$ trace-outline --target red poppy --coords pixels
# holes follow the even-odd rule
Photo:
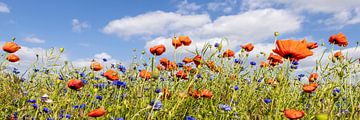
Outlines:
[[[99,62],[93,61],[90,67],[90,69],[91,69],[95,71],[100,71],[103,67]]]
[[[179,36],[179,41],[185,46],[189,46],[191,44],[192,40],[187,36]]]
[[[97,109],[95,109],[93,110],[88,113],[88,116],[91,117],[100,117],[106,114],[106,110],[102,107],[101,107]]]
[[[318,78],[318,74],[316,73],[312,73],[311,75],[310,73],[309,80],[311,82],[313,82],[317,80]]]
[[[151,72],[150,72],[146,70],[141,70],[139,74],[139,75],[141,78],[150,79],[151,77]]]
[[[285,109],[284,112],[285,117],[287,117],[289,119],[302,119],[300,118],[304,117],[305,114],[304,111],[300,110],[289,109]]]
[[[200,55],[196,55],[193,59],[193,61],[197,67],[201,64],[202,58]]]
[[[187,73],[182,70],[181,70],[177,72],[176,75],[178,78],[186,79],[187,77]]]
[[[80,90],[84,85],[81,80],[73,79],[69,80],[69,82],[67,84],[68,88],[75,90]]]
[[[252,43],[247,43],[249,44],[243,45],[245,46],[241,45],[241,48],[248,52],[250,52],[254,49],[254,45],[253,47]]]
[[[11,53],[5,58],[10,62],[16,62],[20,60],[20,58],[16,55],[12,53]]]
[[[3,50],[9,53],[13,53],[19,50],[21,47],[14,42],[6,42],[3,46]]]
[[[345,48],[348,44],[348,42],[345,35],[341,32],[338,34],[337,34],[330,36],[329,41],[331,44],[338,44],[340,46],[344,46]]]
[[[209,67],[211,69],[215,69],[216,68],[215,63],[216,62],[210,60],[206,62],[207,67]]]
[[[118,72],[117,72],[113,70],[110,69],[108,70],[104,73],[104,75],[108,80],[115,81],[113,80],[117,81],[119,78]]]
[[[192,62],[193,60],[191,58],[187,57],[186,56],[183,60],[184,63],[187,64]]]
[[[159,56],[163,54],[166,50],[165,46],[162,44],[158,45],[157,45],[150,48],[150,53],[154,55]]]
[[[292,61],[297,61],[305,58],[309,56],[313,55],[313,52],[308,49],[307,47],[306,40],[300,40],[302,41],[294,40],[277,40],[276,43],[277,47],[272,51],[274,52],[283,57],[283,58],[287,58],[291,60]]]
[[[175,62],[170,62],[166,67],[165,65],[165,69],[168,70],[178,70],[178,68]]]
[[[312,83],[308,85],[303,85],[303,91],[307,93],[311,93],[316,90],[316,89],[318,85],[317,83]]]
[[[169,91],[168,90],[166,87],[164,88],[163,89],[163,93],[164,93],[162,97],[162,99],[166,99],[165,98],[169,99],[172,95],[173,94]]]
[[[307,48],[310,49],[314,49],[318,47],[317,43],[315,42],[311,42],[307,43]]]
[[[165,67],[169,65],[170,63],[170,61],[166,58],[161,58],[160,60],[160,64],[164,66]]]
[[[211,99],[213,95],[211,91],[206,89],[202,89],[201,92],[201,96],[207,98]]]
[[[190,72],[192,68],[192,66],[184,66],[183,69],[184,70],[188,72]]]
[[[173,37],[172,42],[172,44],[175,48],[176,49],[182,45],[181,41],[177,39],[175,38],[177,37]]]
[[[268,67],[268,65],[265,61],[261,61],[260,66],[260,67],[264,68]]]
[[[223,53],[223,57],[234,57],[235,54],[232,50],[228,49]]]
[[[191,93],[191,97],[192,96],[196,99],[200,98],[201,96],[201,94],[197,91],[199,90],[195,90]]]
[[[342,53],[339,51],[335,53],[334,56],[335,58],[340,59],[338,58],[343,58],[344,57]]]
[[[268,58],[269,62],[270,65],[275,66],[279,64],[283,63],[282,58],[282,57],[278,55],[275,55],[272,53],[271,52]]]
[[[156,66],[157,69],[161,71],[164,70],[164,67],[159,64]]]

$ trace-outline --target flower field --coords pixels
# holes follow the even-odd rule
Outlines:
[[[327,57],[324,53],[316,62],[311,70],[299,74],[298,67],[308,57],[314,55],[313,50],[318,48],[318,43],[305,41],[307,40],[278,39],[279,33],[275,32],[274,36],[275,40],[273,50],[262,53],[254,53],[252,49],[260,49],[250,43],[239,46],[242,50],[238,53],[223,46],[224,40],[213,45],[205,44],[203,48],[191,51],[192,55],[181,55],[177,50],[183,47],[192,45],[191,36],[177,36],[170,40],[175,50],[170,51],[162,44],[156,45],[145,51],[138,51],[134,48],[133,52],[142,55],[133,58],[130,64],[114,64],[105,67],[107,60],[97,61],[88,61],[88,67],[76,68],[69,61],[62,62],[58,60],[66,48],[55,49],[49,51],[44,62],[40,65],[36,64],[41,60],[38,59],[23,72],[17,69],[5,70],[17,62],[21,62],[21,56],[16,55],[21,46],[17,44],[15,39],[7,41],[2,47],[0,81],[0,118],[13,120],[22,119],[51,120],[66,119],[133,120],[154,119],[219,120],[239,119],[243,120],[313,119],[321,120],[350,119],[360,119],[360,87],[358,82],[359,59],[343,53],[342,50],[348,46],[348,41],[344,33],[329,35],[328,44],[333,46],[323,51],[332,53]],[[263,61],[259,62],[252,61],[249,54],[253,54]],[[164,57],[164,52],[172,52],[174,57]],[[334,50],[336,46],[341,50]]]

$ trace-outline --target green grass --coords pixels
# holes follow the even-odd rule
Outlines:
[[[358,60],[350,59],[336,60],[314,66],[314,71],[308,71],[302,81],[298,80],[298,71],[290,69],[291,62],[285,60],[281,66],[263,68],[259,68],[259,63],[255,66],[251,66],[245,52],[235,57],[245,62],[241,64],[234,64],[234,58],[228,59],[216,57],[224,50],[219,49],[210,53],[206,51],[210,48],[205,46],[198,54],[202,54],[204,61],[213,60],[222,69],[219,73],[211,71],[206,65],[192,70],[187,81],[171,76],[177,71],[161,71],[160,74],[164,80],[163,82],[160,78],[147,80],[138,77],[138,68],[144,68],[151,70],[151,62],[146,66],[140,65],[145,61],[151,61],[153,57],[147,57],[145,53],[138,59],[134,58],[132,63],[128,65],[126,73],[119,72],[121,82],[126,82],[126,88],[118,87],[100,75],[102,73],[92,71],[88,68],[75,68],[67,62],[61,63],[57,61],[61,54],[49,54],[43,62],[35,61],[33,66],[29,66],[25,82],[20,79],[22,74],[16,75],[10,71],[0,70],[0,118],[7,118],[16,112],[18,117],[29,119],[33,118],[40,119],[54,118],[59,120],[61,112],[65,116],[70,113],[72,119],[91,119],[86,115],[92,110],[102,106],[107,110],[107,115],[95,119],[123,118],[128,120],[155,119],[183,119],[187,116],[191,116],[197,119],[240,119],[255,120],[286,119],[282,111],[286,108],[306,111],[303,119],[314,119],[317,114],[327,114],[331,120],[336,119],[358,119],[360,115],[359,109],[360,87],[358,82],[349,82],[353,80],[358,81],[357,76],[359,69]],[[306,82],[310,72],[317,72],[320,78],[316,81],[320,86],[312,93],[304,93],[301,86]],[[196,89],[207,89],[212,91],[213,95],[212,99],[204,98],[196,99],[188,95],[188,88],[192,85]],[[67,81],[73,78],[82,79],[88,82],[79,92],[67,88]],[[173,94],[168,100],[161,97],[163,93],[154,93],[157,88],[162,89],[166,87]],[[150,104],[151,100],[161,101],[162,107],[156,111]],[[41,97],[46,93],[54,103],[42,102]],[[219,108],[219,104],[225,104],[231,107],[230,112]],[[278,81],[277,85],[269,85],[265,82],[270,79]],[[33,108],[32,103],[26,101],[36,99],[37,109]],[[4,60],[1,67],[6,68],[10,63]],[[179,98],[178,93],[185,93],[188,98]],[[332,94],[335,88],[339,89],[340,93]],[[265,103],[263,99],[271,99],[272,103]],[[86,108],[73,108],[79,106],[84,103]],[[43,112],[43,108],[47,108],[51,111],[47,113]],[[174,55],[178,62],[185,56],[178,57]],[[104,88],[95,87],[95,85],[104,84]],[[81,77],[78,73],[85,73],[87,77]],[[257,59],[267,60],[265,55]],[[96,95],[102,96],[102,100],[96,99]],[[197,78],[195,74],[201,74],[202,78]],[[64,80],[59,80],[59,75],[63,76]],[[234,90],[234,86],[239,86],[238,90]],[[40,72],[34,72],[35,67]],[[45,74],[44,69],[50,70]],[[317,62],[325,60],[327,56]],[[60,66],[54,66],[54,64],[60,64]]]

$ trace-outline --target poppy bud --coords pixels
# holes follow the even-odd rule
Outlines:
[[[63,53],[64,52],[64,48],[62,46],[60,49],[60,53]]]
[[[102,107],[101,107],[97,109],[95,109],[93,110],[88,113],[88,116],[91,117],[100,117],[106,114],[106,110]]]
[[[2,49],[3,47],[3,50],[9,53],[14,53],[20,49],[22,48],[14,42],[7,42],[3,45]]]
[[[16,55],[12,53],[10,54],[5,58],[9,61],[12,62],[16,62],[20,60],[20,58]]]
[[[274,32],[274,36],[277,37],[279,36],[279,32]]]

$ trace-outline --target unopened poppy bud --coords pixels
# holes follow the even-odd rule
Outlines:
[[[12,37],[12,41],[15,41],[16,37]]]
[[[317,114],[316,116],[316,120],[328,120],[328,114],[321,113],[323,114]]]
[[[64,48],[62,46],[60,49],[60,53],[63,53],[64,52]]]
[[[135,53],[137,49],[135,48],[133,50]]]
[[[279,36],[279,32],[274,32],[274,36],[277,37]]]
[[[321,46],[325,46],[325,44],[326,43],[322,42]]]
[[[145,51],[143,49],[141,53],[144,54],[145,54]]]

